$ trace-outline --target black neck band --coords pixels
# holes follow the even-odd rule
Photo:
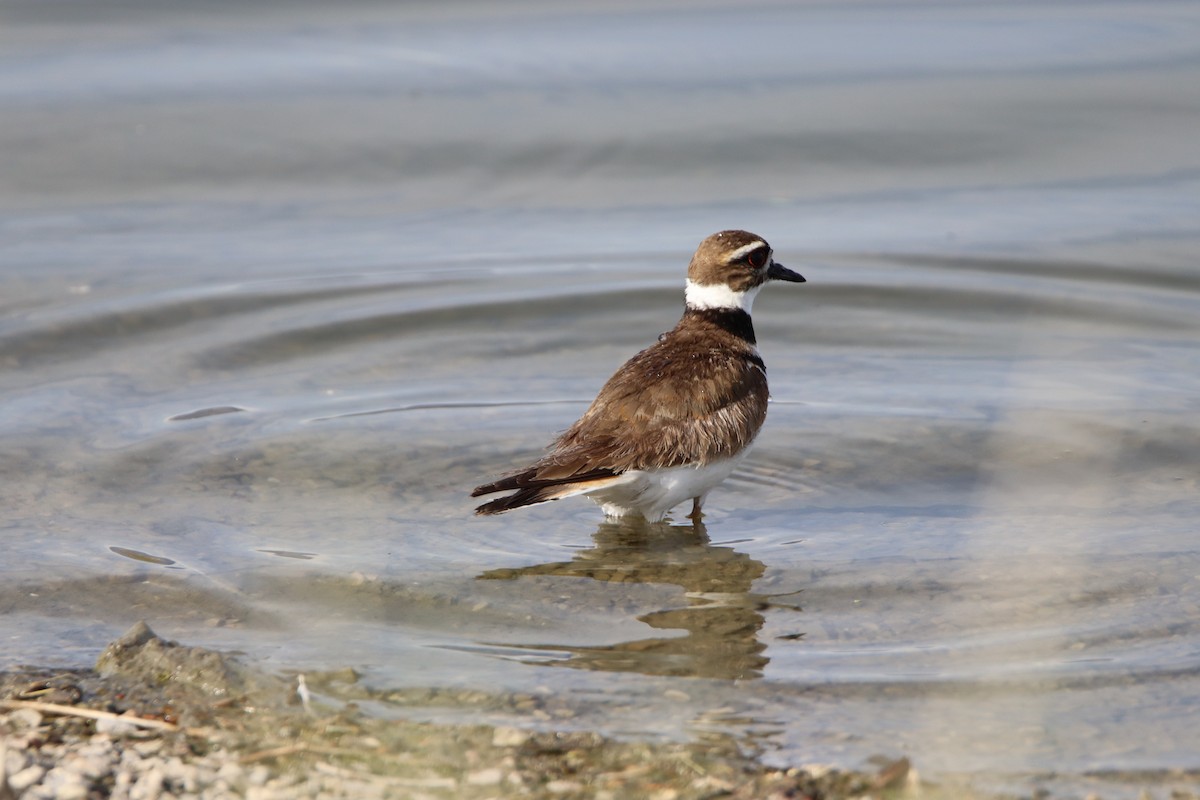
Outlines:
[[[742,339],[752,345],[757,344],[750,314],[741,309],[719,308],[696,309],[689,306],[686,310],[686,314],[702,320],[729,333]]]

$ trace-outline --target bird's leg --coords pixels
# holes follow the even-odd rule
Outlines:
[[[700,522],[703,516],[702,513],[702,507],[704,496],[702,495],[693,498],[693,505],[691,513],[687,516],[694,522]]]

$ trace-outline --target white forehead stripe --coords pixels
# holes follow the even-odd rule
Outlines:
[[[735,291],[726,284],[698,284],[689,279],[686,284],[685,295],[686,306],[695,310],[716,309],[743,310],[750,314],[753,301],[762,285],[755,286],[743,291]]]
[[[759,240],[743,246],[732,252],[729,259],[731,261],[737,260],[762,247],[766,246],[765,242]]]

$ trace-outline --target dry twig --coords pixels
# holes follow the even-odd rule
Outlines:
[[[63,716],[71,716],[96,720],[117,720],[139,727],[169,731],[178,731],[179,727],[173,723],[99,710],[35,701],[0,700],[0,707],[11,710],[22,709],[31,709],[42,713]]]

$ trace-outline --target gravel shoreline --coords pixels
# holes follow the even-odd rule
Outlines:
[[[964,788],[923,785],[905,759],[883,764],[875,773],[850,773],[819,767],[776,770],[746,756],[728,739],[682,744],[616,742],[592,733],[549,733],[480,725],[447,725],[381,719],[361,713],[353,702],[310,701],[303,678],[296,682],[252,670],[220,653],[166,642],[140,623],[104,651],[93,670],[57,671],[26,669],[0,674],[0,800],[154,800],[160,798],[287,800],[294,798],[505,798],[701,800],[711,798],[754,800],[921,797],[926,799],[983,797]],[[1197,795],[1173,793],[1172,798],[1195,800]]]
[[[514,728],[383,720],[361,713],[353,703],[310,702],[303,684],[257,672],[220,653],[164,641],[141,622],[104,651],[93,670],[57,671],[26,669],[0,674],[0,800],[65,800],[173,798],[283,800],[293,798],[657,798],[661,800],[723,797],[756,798],[881,796],[915,777],[902,760],[873,775],[856,775],[827,770],[779,770],[762,767],[727,742],[679,745],[616,742],[588,733],[536,733]]]

